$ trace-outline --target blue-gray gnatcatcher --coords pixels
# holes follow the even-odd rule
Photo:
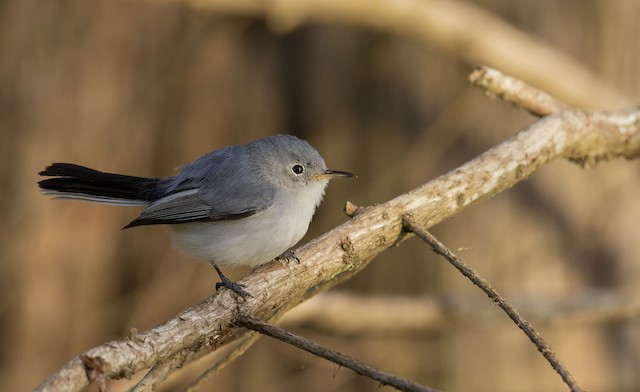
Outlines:
[[[241,145],[225,147],[207,154],[183,166],[178,174],[163,179],[138,177],[107,173],[68,163],[54,163],[38,174],[53,177],[38,182],[42,191],[57,198],[79,200],[125,206],[146,206],[140,215],[124,228],[146,225],[169,224],[181,247],[196,257],[209,260],[221,277],[215,288],[226,287],[243,296],[250,296],[243,285],[230,281],[216,265],[233,266],[256,266],[267,262],[282,254],[299,241],[306,232],[316,208],[320,203],[329,180],[336,177],[353,177],[352,173],[327,169],[325,162],[318,152],[307,142],[290,135],[276,135]]]

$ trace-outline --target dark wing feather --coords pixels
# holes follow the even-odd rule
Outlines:
[[[189,189],[180,188],[172,193],[155,201],[145,208],[139,217],[127,225],[125,228],[143,225],[164,224],[178,224],[183,223],[228,220],[235,220],[245,218],[265,209],[272,204],[275,194],[275,188],[264,181],[258,181],[254,178],[239,176],[243,180],[229,181],[221,186],[214,187],[209,184],[220,184],[214,180],[205,181],[203,185]]]
[[[193,190],[182,191],[163,198],[151,204],[142,212],[140,216],[128,224],[125,228],[136,227],[134,226],[161,224],[176,224],[194,222],[199,222],[241,219],[250,216],[263,209],[261,206],[250,206],[234,208],[228,208],[230,203],[221,203],[226,204],[225,209],[216,208],[201,199],[198,189],[191,189]]]
[[[203,156],[184,166],[178,175],[161,180],[158,184],[158,190],[164,194],[145,208],[139,217],[125,227],[159,224],[176,224],[192,222],[232,220],[245,218],[265,209],[272,204],[276,189],[267,179],[272,173],[265,174],[261,169],[265,164],[255,160],[256,155],[246,145],[226,147]]]

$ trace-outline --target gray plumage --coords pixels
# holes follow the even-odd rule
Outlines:
[[[328,170],[320,154],[307,142],[290,135],[276,135],[241,145],[225,147],[207,154],[183,166],[177,174],[163,179],[138,177],[101,172],[77,165],[62,163],[54,163],[39,174],[52,177],[38,182],[44,193],[60,198],[118,205],[142,205],[146,206],[140,215],[125,227],[162,224],[170,225],[180,245],[195,256],[209,260],[214,265],[258,265],[276,257],[299,241],[306,232],[312,217],[323,196],[325,187],[332,177],[351,177],[351,173]],[[232,284],[219,271],[224,285]]]
[[[146,224],[160,224],[199,221],[212,221],[244,218],[265,209],[273,203],[273,199],[279,186],[291,187],[296,185],[291,181],[287,181],[290,171],[290,166],[298,162],[305,164],[308,176],[326,171],[326,164],[318,152],[305,141],[289,135],[278,135],[243,145],[230,146],[211,152],[182,167],[178,175],[166,178],[158,183],[159,199],[151,203],[136,220],[132,221],[127,227],[131,227]],[[299,185],[304,186],[304,180]]]

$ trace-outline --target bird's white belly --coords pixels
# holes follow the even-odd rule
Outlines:
[[[197,222],[173,225],[171,227],[180,246],[195,257],[208,260],[222,266],[256,266],[272,260],[297,243],[305,234],[315,210],[315,205],[307,202],[306,205],[285,205],[281,207],[273,206],[252,216],[243,219],[209,222]]]

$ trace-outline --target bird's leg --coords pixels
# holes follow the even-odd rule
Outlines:
[[[215,262],[211,261],[212,265],[218,274],[222,282],[217,282],[215,286],[217,292],[222,287],[224,287],[231,290],[237,294],[244,298],[250,298],[253,296],[244,289],[245,285],[240,283],[234,282],[225,276],[216,264]]]
[[[291,248],[281,254],[281,255],[275,258],[283,264],[287,264],[291,262],[291,261],[295,261],[298,265],[300,262],[299,258],[295,255],[295,251]]]

